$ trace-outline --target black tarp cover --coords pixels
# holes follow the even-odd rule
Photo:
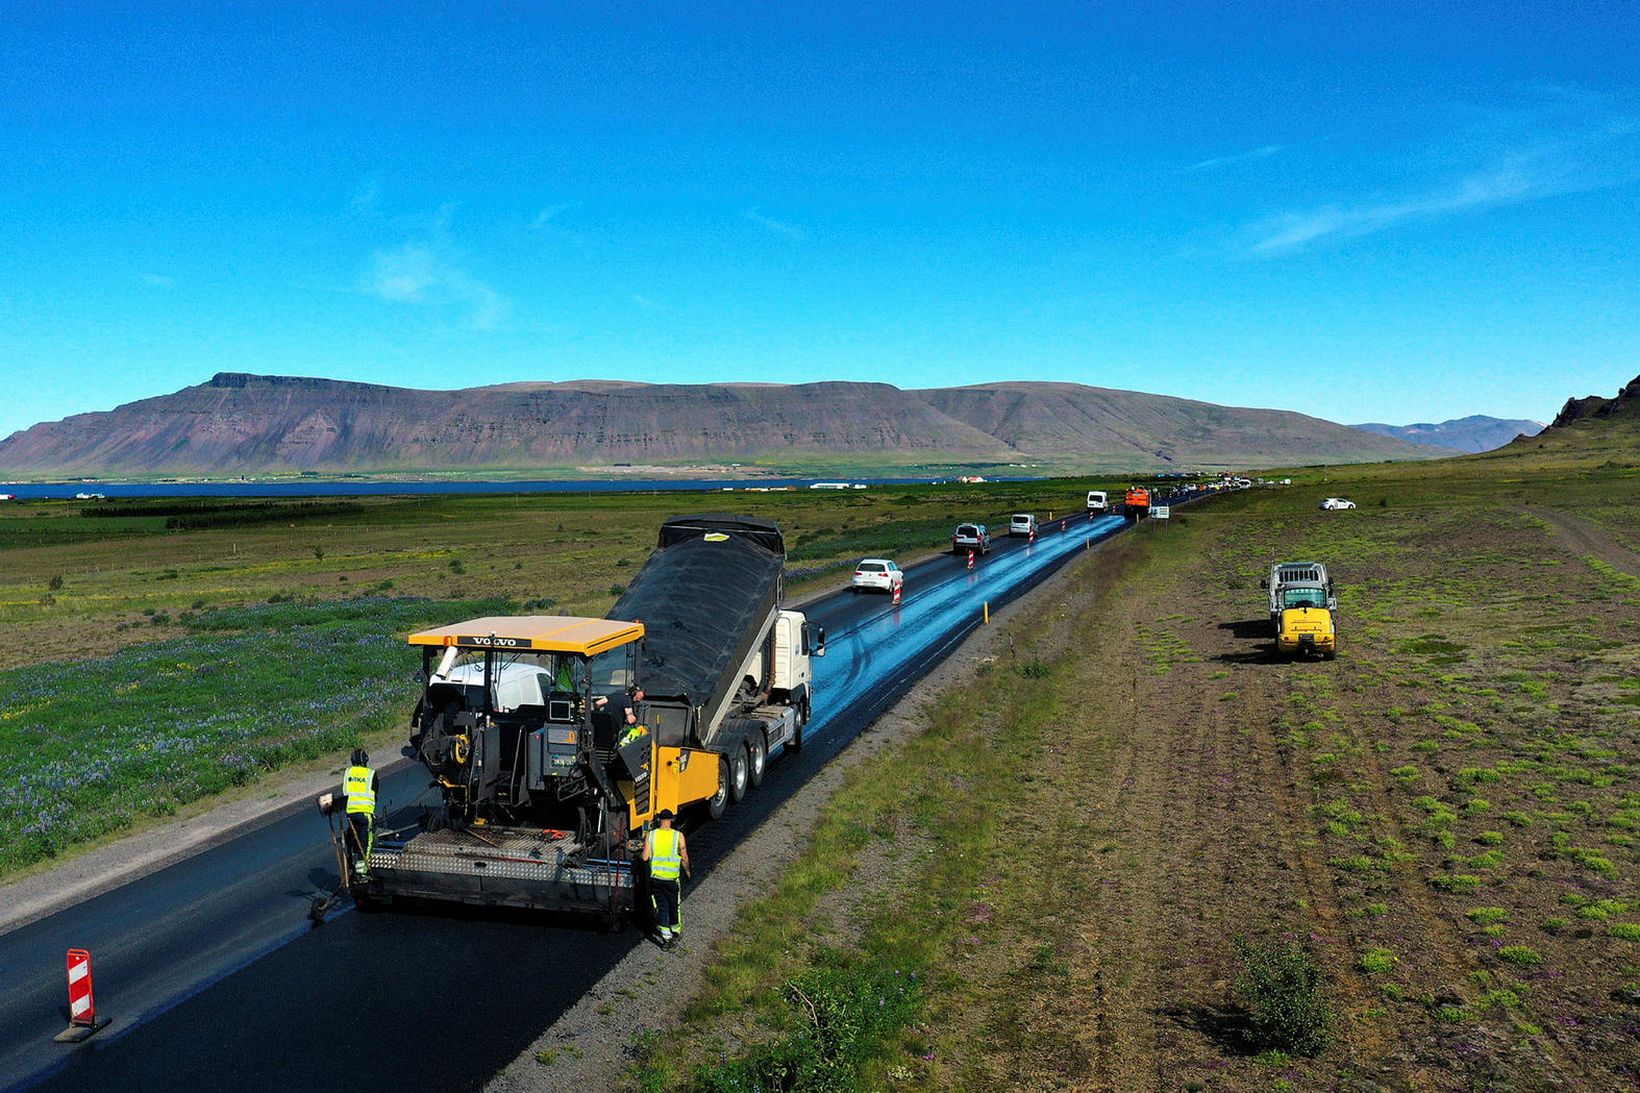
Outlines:
[[[777,525],[750,517],[710,514],[672,519],[661,527],[658,546],[606,617],[643,623],[647,632],[638,676],[651,699],[682,699],[711,713],[739,683],[731,675],[745,660],[763,633],[762,625],[777,608],[782,588],[783,544]]]

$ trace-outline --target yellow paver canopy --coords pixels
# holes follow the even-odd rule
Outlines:
[[[643,623],[567,616],[502,616],[480,618],[413,634],[407,639],[411,645],[454,646],[466,648],[527,650],[573,654],[591,657],[642,638],[645,633]]]

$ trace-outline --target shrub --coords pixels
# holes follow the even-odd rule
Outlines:
[[[620,596],[627,590],[624,584],[617,583],[611,585],[608,590],[608,594],[612,596]]]
[[[841,968],[824,968],[786,985],[784,993],[799,1028],[774,1042],[753,1048],[746,1056],[699,1069],[694,1086],[703,1091],[782,1090],[846,1091],[860,1088],[860,1070],[910,1019],[920,1005],[916,979],[889,968],[878,967],[851,972]]]
[[[1018,674],[1027,679],[1039,679],[1046,678],[1051,672],[1050,666],[1042,660],[1034,659],[1020,663],[1017,668]]]
[[[1489,925],[1506,921],[1510,913],[1506,909],[1498,907],[1479,907],[1466,911],[1466,916],[1478,925]]]
[[[1610,928],[1611,936],[1622,939],[1634,941],[1640,941],[1640,924],[1632,923],[1615,923]]]
[[[1529,946],[1521,945],[1510,945],[1501,947],[1498,954],[1501,958],[1511,963],[1523,966],[1535,965],[1542,963],[1543,958],[1537,951]]]
[[[1383,947],[1373,947],[1366,950],[1358,960],[1358,966],[1364,971],[1371,973],[1380,973],[1389,971],[1397,962],[1397,958],[1391,950]]]
[[[64,579],[62,575],[58,574],[53,576],[48,583],[48,588],[52,591],[57,591],[63,588]]]
[[[1234,988],[1249,1017],[1245,1034],[1250,1047],[1256,1051],[1274,1050],[1313,1056],[1327,1045],[1331,1014],[1321,991],[1321,970],[1311,955],[1300,946],[1289,944],[1255,944],[1238,937],[1234,943],[1243,968]]]

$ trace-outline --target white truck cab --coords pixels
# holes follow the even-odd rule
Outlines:
[[[1335,612],[1337,603],[1332,580],[1324,563],[1313,561],[1278,563],[1272,566],[1269,576],[1259,582],[1268,595],[1268,608],[1272,625],[1279,631],[1281,615],[1285,607],[1282,595],[1283,586],[1294,584],[1317,586],[1326,590],[1325,609]]]

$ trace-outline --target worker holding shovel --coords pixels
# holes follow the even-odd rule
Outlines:
[[[377,774],[369,765],[369,756],[363,748],[355,748],[351,757],[351,764],[344,775],[343,790],[346,800],[346,812],[354,873],[361,877],[368,875],[368,862],[373,843],[374,820],[379,780]]]

